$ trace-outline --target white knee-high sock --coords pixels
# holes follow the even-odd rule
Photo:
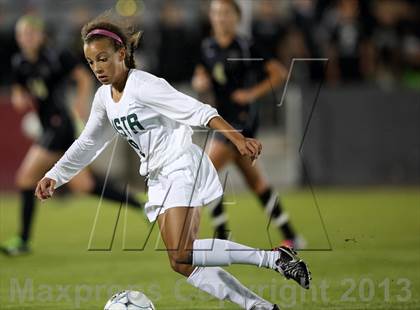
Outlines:
[[[193,260],[192,264],[195,266],[227,266],[231,264],[246,264],[260,266],[258,267],[274,268],[275,261],[279,258],[279,253],[276,251],[266,251],[253,248],[236,243],[228,240],[214,239],[199,239],[194,241],[193,248]]]
[[[188,283],[204,291],[220,300],[228,300],[238,305],[244,309],[250,309],[256,305],[261,307],[257,309],[272,309],[274,305],[260,297],[244,286],[234,277],[230,273],[219,267],[197,267],[187,279]]]

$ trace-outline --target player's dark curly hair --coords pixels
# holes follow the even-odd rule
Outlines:
[[[100,38],[108,38],[112,43],[116,51],[122,47],[126,48],[127,53],[124,61],[127,68],[135,68],[136,66],[134,56],[135,49],[138,47],[139,42],[143,32],[135,30],[133,26],[124,25],[122,21],[115,17],[113,15],[111,11],[107,11],[105,12],[83,26],[81,33],[82,39],[84,43],[89,43]],[[96,29],[104,29],[114,33],[120,37],[124,44],[122,45],[117,41],[113,39],[97,34],[92,35],[88,36],[89,33]]]

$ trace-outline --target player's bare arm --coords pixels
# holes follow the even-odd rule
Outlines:
[[[256,160],[260,154],[262,150],[262,145],[259,140],[244,137],[241,133],[236,130],[220,116],[215,116],[217,117],[212,118],[208,124],[209,127],[219,131],[234,144],[237,148],[241,155],[250,157],[252,160]]]
[[[199,93],[203,93],[209,91],[211,86],[211,80],[203,65],[197,65],[195,69],[193,78],[192,79],[192,86],[195,91]]]
[[[274,88],[278,87],[285,80],[287,76],[287,70],[279,61],[275,60],[270,60],[265,64],[264,68],[268,76],[265,80],[248,89],[241,89],[237,90],[232,94],[232,98],[236,103],[244,105],[249,104],[270,92]]]
[[[89,108],[86,106],[90,99],[91,94],[93,85],[93,81],[89,72],[81,65],[77,65],[73,70],[71,74],[72,78],[76,84],[76,95],[72,106],[75,114],[79,119],[83,120],[87,120],[88,112]]]
[[[21,112],[23,112],[32,107],[32,98],[31,96],[25,88],[18,84],[14,84],[12,87],[11,92],[11,102],[16,111]]]

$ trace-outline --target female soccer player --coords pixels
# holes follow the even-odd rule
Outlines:
[[[258,114],[257,107],[254,101],[272,91],[273,87],[277,87],[286,76],[286,70],[278,61],[269,56],[264,58],[262,53],[250,42],[237,34],[237,28],[241,15],[240,6],[233,0],[213,0],[210,5],[210,19],[213,35],[202,42],[201,59],[196,68],[192,83],[194,89],[200,93],[212,90],[215,96],[216,107],[220,115],[246,136],[255,137],[258,126]],[[283,244],[289,247],[303,248],[303,239],[297,236],[288,220],[288,216],[283,210],[277,195],[265,178],[260,167],[252,165],[250,159],[241,155],[227,138],[217,132],[210,143],[209,156],[218,172],[229,163],[233,161],[242,173],[248,185],[257,196],[268,214],[285,238]],[[222,198],[211,211],[216,234],[220,239],[227,239],[227,218],[224,213]]]
[[[29,244],[31,224],[34,218],[35,204],[34,189],[38,181],[62,155],[75,139],[73,118],[66,105],[66,80],[70,78],[76,82],[75,108],[80,112],[89,100],[92,82],[89,72],[68,53],[64,52],[59,52],[47,46],[43,20],[34,15],[25,15],[20,18],[16,25],[16,39],[21,50],[14,58],[12,63],[14,79],[11,95],[11,100],[16,110],[23,112],[30,108],[34,108],[38,114],[42,129],[41,137],[29,150],[16,175],[16,183],[21,193],[21,231],[19,235],[7,241],[0,247],[3,253],[12,256],[16,256],[30,252]],[[88,170],[83,170],[69,184],[70,189],[74,191],[94,194],[109,199],[120,202],[126,202],[126,195],[109,184],[103,189],[105,181],[93,176]],[[142,205],[129,194],[128,200],[129,204],[138,208]]]
[[[261,298],[246,288],[230,274],[220,267],[232,264],[247,264],[270,268],[296,281],[305,288],[309,287],[310,275],[306,264],[292,251],[285,247],[269,251],[253,249],[230,241],[218,239],[197,239],[200,220],[200,207],[222,196],[222,188],[215,169],[206,154],[197,146],[192,143],[192,126],[206,126],[218,130],[232,130],[224,134],[237,148],[241,155],[256,159],[263,148],[257,140],[248,138],[237,132],[219,115],[215,109],[175,90],[165,80],[135,68],[133,53],[137,45],[138,35],[132,34],[105,15],[97,18],[83,27],[82,34],[86,59],[97,78],[103,84],[96,93],[88,123],[80,136],[38,184],[35,195],[42,200],[50,198],[56,188],[67,182],[85,166],[89,164],[102,149],[117,133],[126,139],[140,158],[140,174],[148,176],[148,201],[144,208],[150,221],[158,221],[161,235],[167,250],[171,267],[177,272],[187,277],[190,284],[220,299],[228,299],[244,309],[279,309],[275,305]]]

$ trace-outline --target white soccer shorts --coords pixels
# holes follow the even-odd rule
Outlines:
[[[148,181],[148,201],[145,206],[145,212],[150,222],[155,221],[159,214],[163,214],[168,209],[176,207],[200,207],[210,203],[223,195],[223,190],[217,172],[207,154],[201,148],[193,143],[184,154],[173,162],[150,175]]]

